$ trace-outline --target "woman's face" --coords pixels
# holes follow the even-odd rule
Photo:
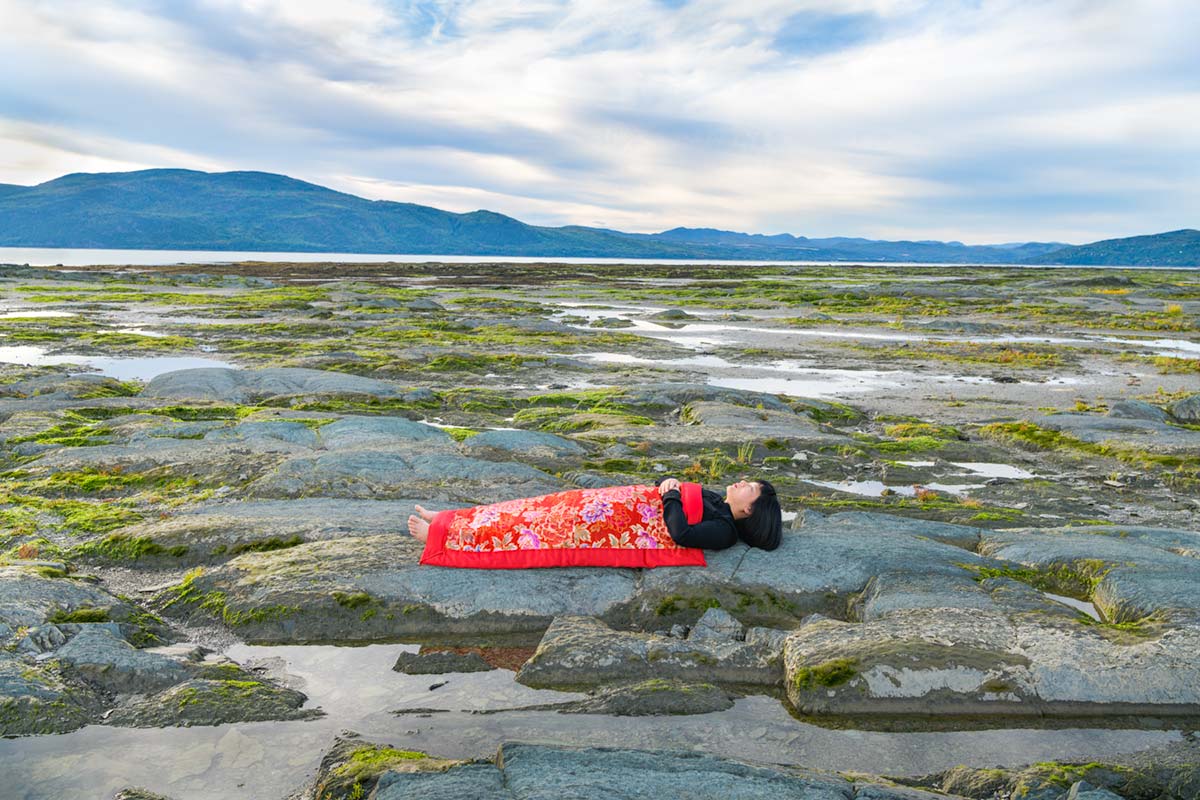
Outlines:
[[[750,516],[752,506],[761,494],[761,483],[754,481],[742,480],[726,487],[726,502],[730,507],[735,518],[740,519]]]

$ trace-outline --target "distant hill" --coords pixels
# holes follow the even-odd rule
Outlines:
[[[1037,257],[1036,262],[1046,264],[1136,266],[1164,266],[1191,267],[1200,266],[1200,229],[1182,229],[1165,233],[1099,241],[1086,245],[1067,247]]]
[[[415,204],[369,200],[277,174],[257,172],[208,173],[186,170],[159,169],[124,173],[72,174],[32,187],[0,184],[0,246],[188,250],[219,250],[607,258],[692,259],[964,263],[1043,263],[1047,253],[1066,254],[1100,245],[1135,241],[1128,239],[1071,249],[1059,243],[1015,243],[967,246],[959,242],[907,241],[894,242],[842,237],[815,239],[787,234],[763,235],[708,229],[677,228],[654,234],[636,234],[582,226],[540,227],[489,210],[458,214]],[[1200,258],[1160,263],[1200,264]],[[1200,252],[1194,241],[1183,249]]]

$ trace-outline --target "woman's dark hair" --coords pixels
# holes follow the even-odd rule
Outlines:
[[[761,490],[759,497],[752,503],[750,516],[734,521],[741,539],[751,546],[767,550],[774,550],[780,545],[782,533],[782,513],[774,488],[767,480],[758,480]]]

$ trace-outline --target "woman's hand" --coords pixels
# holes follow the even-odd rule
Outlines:
[[[661,496],[670,491],[681,489],[681,483],[678,479],[672,478],[668,478],[661,483],[658,487],[659,494]]]

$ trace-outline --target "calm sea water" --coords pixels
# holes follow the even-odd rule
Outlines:
[[[76,249],[42,248],[0,248],[0,264],[39,266],[57,266],[126,265],[149,266],[184,264],[229,264],[244,261],[307,263],[427,263],[431,262],[468,264],[485,263],[632,264],[678,264],[693,265],[716,264],[745,265],[826,265],[834,263],[892,266],[954,266],[942,263],[852,261],[848,262],[745,260],[692,259],[573,258],[490,256],[286,252],[162,250]],[[1028,268],[1032,265],[986,265]],[[1044,265],[1048,268],[1060,268],[1059,265]],[[1158,267],[1138,267],[1146,270]]]

